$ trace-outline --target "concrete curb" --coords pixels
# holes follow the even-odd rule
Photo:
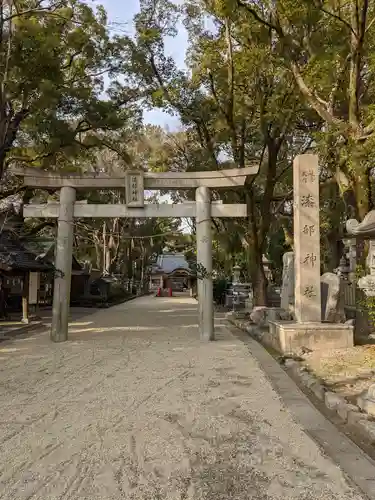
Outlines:
[[[317,398],[325,404],[326,408],[337,413],[341,420],[349,425],[369,442],[375,444],[375,423],[367,413],[362,412],[358,406],[348,403],[345,398],[329,390],[325,385],[323,381],[308,371],[302,363],[292,359],[288,359],[284,361],[285,370],[290,373],[302,384],[313,392]]]
[[[375,443],[375,423],[367,413],[362,412],[358,406],[348,403],[345,398],[329,390],[325,385],[323,381],[307,370],[305,366],[300,362],[294,359],[285,359],[283,365],[286,372],[290,374],[315,395],[316,398],[323,402],[328,410],[335,411],[342,421],[350,426],[357,433],[370,443]],[[252,336],[253,331],[247,324],[229,316],[228,320],[237,327],[245,331]]]
[[[355,431],[368,442],[375,443],[375,422],[370,421],[358,408],[348,404],[340,396],[327,390],[314,375],[310,374],[296,360],[287,360],[284,367],[255,339],[247,333],[246,324],[233,318],[227,317],[228,322],[234,326],[232,333],[241,339],[248,347],[250,352],[257,361],[284,402],[287,407],[300,423],[304,429],[342,469],[370,500],[375,500],[375,461],[350,439],[345,434],[341,433],[337,427],[317,409],[313,403],[296,384],[293,378],[297,378],[300,383],[311,391],[324,405],[328,409],[334,412]]]

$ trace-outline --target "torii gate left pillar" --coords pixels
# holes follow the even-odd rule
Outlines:
[[[211,224],[211,199],[209,187],[198,187],[196,190],[196,239],[197,255],[198,273],[200,266],[203,270],[203,276],[198,281],[198,294],[199,314],[200,336],[202,340],[214,340],[214,321],[213,298],[212,263],[212,247]]]
[[[53,297],[53,303],[51,333],[51,339],[55,342],[62,342],[67,340],[68,336],[68,329],[70,300],[73,246],[74,230],[74,205],[76,197],[76,191],[73,187],[65,186],[60,189],[60,198],[58,224],[57,238],[55,254],[55,271]]]
[[[136,171],[127,171],[125,177],[94,176],[89,174],[81,175],[59,175],[33,169],[13,169],[13,174],[24,177],[24,186],[50,190],[60,190],[60,203],[35,204],[25,205],[23,209],[24,217],[58,218],[58,233],[55,259],[56,271],[54,290],[53,313],[51,339],[56,342],[67,341],[70,298],[72,257],[74,230],[74,218],[153,217],[191,217],[197,220],[197,262],[203,274],[198,280],[199,324],[200,336],[202,340],[214,340],[213,288],[212,283],[212,252],[211,217],[247,217],[247,208],[245,204],[234,204],[230,205],[210,203],[210,188],[217,190],[225,188],[234,189],[243,187],[247,178],[256,175],[258,171],[258,165],[250,167],[228,170],[175,173],[177,172],[155,173]],[[196,201],[182,204],[144,204],[143,198],[144,190],[196,189]],[[118,204],[99,205],[76,201],[76,190],[88,190],[125,189],[126,195],[126,205]]]

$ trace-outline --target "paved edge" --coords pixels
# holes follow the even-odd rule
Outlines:
[[[294,382],[262,345],[238,328],[228,322],[227,327],[229,331],[246,344],[251,354],[256,360],[285,404],[292,414],[299,422],[304,430],[324,451],[343,471],[354,484],[371,500],[375,500],[375,462],[368,456],[354,443],[348,437],[344,435],[328,420],[321,414]]]
[[[285,357],[280,364],[287,373],[302,391],[306,394],[308,398],[320,412],[334,424],[348,437],[358,445],[371,459],[375,460],[375,422],[372,415],[362,411],[358,405],[348,403],[345,398],[334,392],[330,391],[323,381],[307,368],[301,361],[291,358]],[[247,333],[273,355],[273,349],[262,341],[257,335],[257,329],[254,329],[249,323],[243,322],[231,316],[227,316],[228,321],[236,327]],[[282,358],[284,357],[278,352],[277,355]]]
[[[329,390],[325,385],[323,381],[314,374],[307,371],[305,366],[299,361],[288,359],[284,361],[284,369],[295,382],[304,389],[312,392],[315,397],[322,402],[326,409],[335,415],[340,421],[341,426],[344,426],[343,432],[357,444],[374,460],[375,458],[375,421],[371,420],[372,415],[360,411],[359,405],[349,404],[343,396]]]

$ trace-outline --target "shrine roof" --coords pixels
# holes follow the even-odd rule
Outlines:
[[[40,258],[45,259],[49,261],[54,261],[55,257],[55,253],[56,241],[52,239],[37,239],[33,241],[29,241],[25,242],[25,247],[33,253],[37,254]],[[72,271],[82,271],[83,267],[73,255],[72,258]]]
[[[170,274],[178,270],[185,270],[191,272],[190,267],[183,253],[166,253],[158,256],[157,261],[155,265],[152,270],[153,274]]]
[[[6,270],[19,271],[38,271],[40,272],[52,270],[53,268],[52,264],[45,260],[46,259],[39,258],[37,254],[29,251],[12,231],[6,231],[6,230],[0,233],[0,267]]]

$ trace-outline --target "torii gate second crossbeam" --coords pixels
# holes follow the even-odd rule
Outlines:
[[[247,217],[247,208],[245,204],[231,204],[211,203],[210,188],[219,189],[234,189],[243,187],[247,179],[257,174],[258,165],[241,169],[233,169],[204,172],[172,173],[152,173],[140,171],[127,171],[123,177],[112,177],[101,175],[59,175],[33,169],[13,169],[14,174],[23,177],[25,186],[41,189],[60,190],[60,203],[33,204],[25,205],[23,213],[25,218],[58,218],[58,228],[55,261],[55,267],[59,272],[55,274],[51,338],[55,343],[68,340],[68,325],[70,298],[74,226],[74,218],[153,217],[196,217],[197,265],[206,271],[198,282],[199,322],[200,336],[202,340],[214,340],[214,317],[213,302],[211,217]],[[144,204],[144,190],[179,190],[196,188],[196,201],[182,204]],[[112,189],[125,189],[126,204],[91,204],[76,200],[76,190],[97,190]]]

